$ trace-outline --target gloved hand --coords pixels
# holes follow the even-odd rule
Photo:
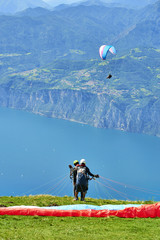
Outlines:
[[[94,177],[99,178],[99,177],[98,173],[97,175],[94,175]]]
[[[69,165],[70,170],[72,167],[72,165]]]

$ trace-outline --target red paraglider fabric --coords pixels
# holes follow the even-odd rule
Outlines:
[[[32,216],[36,215],[41,216],[45,216],[66,217],[104,217],[115,216],[123,218],[137,218],[135,217],[142,218],[151,218],[160,217],[160,203],[156,203],[154,204],[150,204],[142,205],[138,207],[126,207],[125,209],[121,210],[110,210],[106,209],[98,210],[91,209],[75,210],[61,210],[37,207],[18,206],[16,207],[1,207],[0,210],[0,215],[17,215]]]

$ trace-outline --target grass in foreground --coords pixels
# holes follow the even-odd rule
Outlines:
[[[21,216],[0,216],[0,239],[14,240],[15,239],[19,240],[24,239],[37,240],[42,239],[49,240],[54,239],[61,240],[74,239],[78,240],[82,239],[93,240],[101,240],[105,239],[114,240],[160,240],[160,218],[150,219],[152,218],[144,219],[124,219],[115,217],[103,218],[65,217],[67,218],[57,217]],[[72,200],[74,199],[70,197],[62,197],[46,196],[40,195],[42,196],[6,197],[0,197],[0,204],[6,206],[26,205],[45,206],[57,205],[76,204]],[[130,202],[113,200],[109,200],[95,199],[87,198],[86,204],[93,204],[100,205],[107,204],[111,204],[142,203],[140,202]]]

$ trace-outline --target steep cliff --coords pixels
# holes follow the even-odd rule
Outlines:
[[[140,108],[136,105],[125,104],[124,106],[120,105],[112,98],[106,94],[95,94],[84,91],[58,89],[48,90],[41,90],[34,92],[30,93],[0,87],[0,105],[6,107],[24,110],[49,117],[55,118],[59,118],[91,125],[95,127],[117,129],[132,132],[150,134],[158,136],[160,135],[160,128],[159,124],[160,120],[160,100],[155,100],[151,101],[147,104]]]

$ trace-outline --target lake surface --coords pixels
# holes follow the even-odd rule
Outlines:
[[[68,165],[73,163],[75,159],[79,160],[85,158],[86,162],[92,173],[101,175],[100,179],[90,181],[87,197],[114,199],[143,200],[160,200],[160,138],[152,136],[122,132],[114,130],[98,129],[85,125],[57,119],[48,118],[21,111],[10,109],[0,108],[0,196],[11,196],[37,194],[50,194],[58,196],[62,196],[66,195],[73,196],[72,185],[69,175],[69,170]]]

